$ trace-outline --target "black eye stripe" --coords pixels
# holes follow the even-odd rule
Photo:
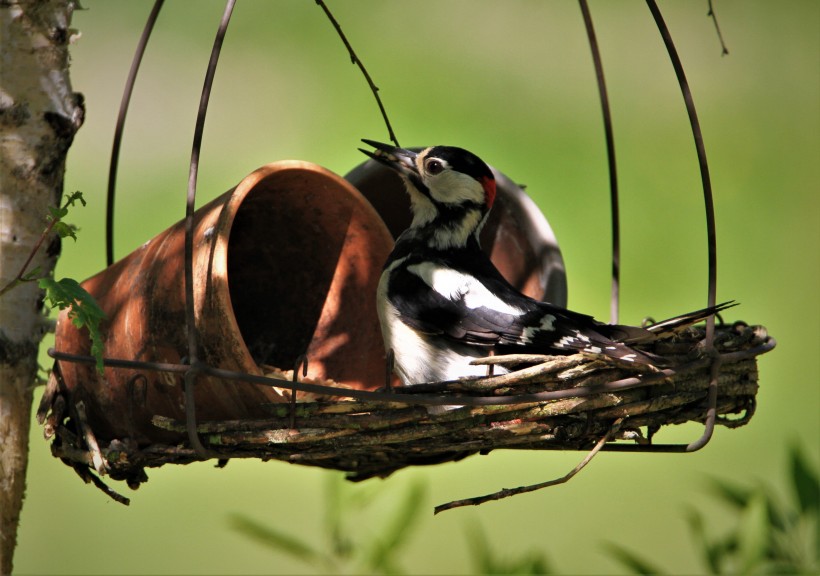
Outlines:
[[[408,176],[411,182],[416,189],[427,197],[432,199],[430,193],[429,188],[423,183],[421,178],[415,173],[408,174]]]

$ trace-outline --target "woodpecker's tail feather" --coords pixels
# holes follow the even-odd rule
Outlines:
[[[655,335],[656,339],[661,339],[671,337],[679,333],[686,328],[724,310],[739,305],[734,301],[728,301],[717,305],[674,317],[651,325],[645,329]]]
[[[633,348],[625,344],[618,342],[614,342],[604,346],[600,353],[612,359],[622,362],[654,366],[660,368],[667,367],[671,365],[669,360],[657,355],[641,349]]]
[[[663,367],[671,365],[669,360],[644,350],[632,348],[633,345],[647,344],[658,340],[672,337],[687,328],[707,318],[711,315],[737,305],[733,300],[717,305],[674,317],[651,325],[645,328],[625,325],[611,325],[605,324],[598,327],[598,331],[613,341],[610,345],[595,347],[603,354],[617,360]],[[588,349],[581,351],[593,351]]]

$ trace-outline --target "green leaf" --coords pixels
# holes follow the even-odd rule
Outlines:
[[[242,515],[234,514],[230,518],[233,528],[254,540],[276,551],[284,553],[304,562],[319,565],[323,559],[321,555],[308,544],[292,536],[263,525]]]
[[[730,483],[726,481],[715,478],[710,478],[710,491],[726,503],[738,509],[745,509],[749,501],[753,496],[753,490]]]
[[[535,550],[531,550],[518,557],[508,558],[499,558],[494,552],[480,524],[476,523],[468,525],[466,530],[474,566],[474,571],[479,574],[490,575],[500,575],[504,574],[517,575],[542,575],[552,573],[549,563],[542,553]]]
[[[70,237],[76,241],[77,239],[76,233],[79,229],[77,226],[60,221],[58,221],[53,225],[53,230],[62,238]]]
[[[330,544],[333,555],[339,558],[348,558],[354,549],[354,545],[349,536],[350,532],[345,527],[345,521],[349,507],[350,499],[343,497],[343,485],[345,481],[343,474],[328,472],[325,484],[325,497],[326,503],[325,507],[324,526],[327,539]]]
[[[705,523],[702,514],[693,508],[689,508],[687,515],[687,519],[691,534],[707,566],[709,573],[714,574],[720,574],[723,561],[726,555],[726,548],[712,543],[709,537],[706,533]]]
[[[397,564],[394,559],[396,554],[409,540],[410,535],[420,519],[420,512],[424,509],[423,502],[426,496],[426,489],[424,484],[420,482],[414,482],[409,488],[403,500],[388,523],[380,532],[383,536],[375,541],[368,555],[368,564],[373,568],[388,573],[394,573],[398,571]]]
[[[90,294],[74,279],[66,278],[56,281],[50,277],[39,279],[38,284],[46,293],[46,298],[52,307],[62,310],[69,309],[68,317],[76,328],[80,329],[84,327],[88,330],[91,342],[91,355],[95,357],[97,370],[102,374],[103,368],[103,348],[104,342],[100,327],[101,321],[105,319],[105,314]]]
[[[817,514],[820,509],[820,486],[817,473],[813,471],[797,445],[791,446],[791,473],[793,485],[797,498],[799,509],[802,514]]]
[[[712,491],[726,503],[741,511],[746,509],[750,501],[758,491],[766,491],[759,487],[755,489],[742,487],[728,483],[726,481],[712,478],[711,484]],[[787,529],[788,519],[785,510],[779,505],[774,497],[768,495],[767,499],[767,512],[769,516],[769,521],[774,528],[781,530]]]
[[[64,205],[65,207],[72,206],[78,201],[85,207],[87,204],[83,197],[83,193],[79,191],[75,191],[69,195],[65,195],[66,201]]]
[[[476,572],[482,574],[491,574],[494,570],[494,562],[490,544],[483,529],[477,521],[468,525],[466,531],[469,544],[471,551],[471,557],[476,568]]]
[[[75,225],[69,224],[61,221],[67,216],[69,211],[69,207],[74,206],[76,202],[80,202],[85,207],[86,203],[80,191],[76,191],[65,197],[65,203],[60,207],[49,207],[49,213],[48,220],[55,232],[62,238],[70,237],[77,241],[76,233],[78,229]]]
[[[664,574],[659,568],[633,552],[617,544],[611,543],[604,543],[614,558],[618,561],[628,570],[635,574],[647,575],[660,574]]]
[[[753,493],[742,515],[741,522],[738,533],[738,553],[739,559],[738,573],[749,574],[758,566],[767,555],[771,547],[771,532],[770,517],[768,511],[769,504],[765,494],[760,490]]]
[[[54,220],[58,221],[65,217],[68,213],[68,209],[65,207],[49,207],[49,221],[54,221]]]
[[[22,276],[21,280],[25,282],[31,281],[38,280],[42,273],[41,267],[37,266]]]

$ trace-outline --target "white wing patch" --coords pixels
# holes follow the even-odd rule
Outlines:
[[[587,345],[581,351],[594,354],[601,354],[603,351],[601,347],[596,345],[593,345],[589,337],[583,334],[578,330],[574,330],[575,334],[562,337],[555,345],[557,348],[564,348],[566,347],[575,348],[574,344],[581,341]],[[613,347],[607,347],[607,349],[616,349]]]
[[[482,283],[472,276],[461,273],[455,270],[443,267],[432,262],[425,262],[408,266],[408,271],[418,276],[435,291],[451,301],[460,301],[470,309],[485,307],[500,312],[516,316],[520,315],[523,311],[504,302],[487,289]]]

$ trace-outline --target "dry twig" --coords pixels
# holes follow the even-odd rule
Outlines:
[[[505,489],[483,496],[453,501],[435,507],[434,514],[455,508],[482,504],[489,501],[499,500],[519,494],[535,491],[548,487],[566,483],[586,466],[605,444],[613,438],[620,428],[624,418],[619,418],[595,446],[576,467],[564,476],[560,478],[536,484],[509,489]]]

